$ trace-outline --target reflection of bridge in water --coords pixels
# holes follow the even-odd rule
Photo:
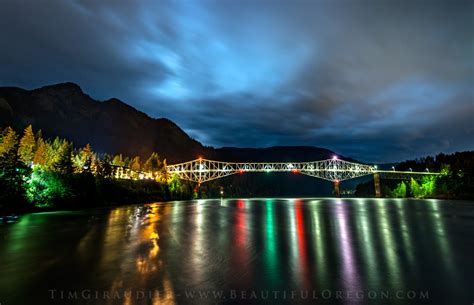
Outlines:
[[[333,182],[336,195],[339,195],[339,185],[341,181],[369,175],[374,175],[375,190],[376,196],[379,197],[381,193],[380,188],[380,177],[387,179],[407,179],[411,177],[419,177],[425,175],[438,175],[438,173],[388,170],[378,170],[376,166],[351,162],[343,160],[334,157],[330,159],[318,161],[302,162],[228,162],[209,160],[201,158],[186,162],[167,166],[167,172],[171,175],[175,175],[181,179],[195,182],[199,184],[235,174],[249,172],[287,172],[298,173],[322,179]]]

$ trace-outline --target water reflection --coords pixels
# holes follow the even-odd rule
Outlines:
[[[314,242],[314,246],[313,247],[316,254],[316,264],[315,269],[317,281],[319,283],[318,287],[312,287],[317,288],[327,286],[328,281],[329,281],[327,273],[328,273],[328,268],[326,242],[327,235],[326,233],[324,223],[323,225],[322,213],[320,209],[321,201],[314,201],[310,206],[310,210],[313,230],[311,235]]]
[[[430,222],[431,228],[430,232],[434,235],[436,245],[439,250],[439,258],[443,263],[443,267],[445,268],[445,272],[448,277],[450,277],[446,279],[452,283],[455,279],[455,267],[453,258],[454,256],[452,252],[449,238],[447,238],[447,234],[446,230],[442,211],[440,205],[441,202],[439,200],[431,199],[427,201],[427,207],[429,211],[428,218]]]
[[[403,282],[400,281],[400,273],[404,270],[400,268],[400,258],[397,251],[398,245],[395,241],[394,232],[396,232],[400,229],[398,227],[394,227],[391,218],[390,208],[392,207],[392,202],[388,200],[377,200],[374,202],[376,211],[376,218],[378,222],[375,229],[379,232],[379,239],[382,243],[382,247],[384,251],[385,267],[388,273],[388,281],[391,289],[395,289],[397,287],[403,288]],[[410,251],[410,249],[405,249],[406,251]]]
[[[205,279],[205,271],[206,261],[203,259],[206,257],[204,253],[207,241],[204,235],[204,219],[205,207],[203,201],[199,201],[194,205],[192,207],[192,214],[193,218],[192,221],[193,228],[190,232],[190,240],[191,246],[190,250],[194,255],[190,256],[190,260],[185,262],[189,267],[190,276],[193,282],[203,282]]]
[[[119,270],[115,270],[116,273],[109,291],[112,295],[118,293],[119,296],[123,296],[123,304],[137,304],[138,299],[145,299],[151,301],[151,304],[175,304],[174,299],[174,293],[171,282],[167,273],[163,266],[163,261],[159,255],[160,249],[159,243],[160,239],[158,228],[161,217],[167,207],[158,205],[138,207],[126,214],[127,226],[129,233],[125,235],[125,240],[122,239],[123,233],[120,229],[120,218],[115,217],[122,212],[112,211],[109,217],[109,228],[114,228],[111,233],[106,235],[105,242],[110,248],[106,253],[114,253],[124,247],[125,252],[120,255],[120,264]],[[121,240],[127,244],[118,247],[113,243]],[[107,300],[106,304],[118,304],[117,300]],[[111,223],[117,225],[111,227]],[[134,260],[134,264],[130,263]]]
[[[404,252],[406,255],[411,269],[415,268],[414,262],[413,247],[412,235],[409,229],[407,214],[407,206],[403,199],[393,199],[397,207],[397,212],[399,229],[401,232],[403,243]]]
[[[342,262],[342,285],[346,291],[360,291],[360,286],[359,277],[357,267],[355,253],[353,244],[354,242],[352,233],[349,228],[349,215],[347,203],[338,200],[336,203],[336,212],[335,217],[337,218],[339,235],[338,237]],[[351,304],[356,303],[357,300],[349,300]]]
[[[273,287],[277,287],[279,285],[281,274],[280,275],[279,258],[277,244],[277,239],[278,239],[276,226],[275,225],[274,203],[270,198],[265,201],[265,239],[264,260],[266,272],[265,272],[267,280]]]
[[[370,300],[353,297],[335,298],[335,292],[378,291],[429,291],[433,299],[413,303],[467,303],[473,300],[472,277],[474,266],[469,254],[474,249],[472,204],[458,209],[448,202],[436,200],[315,199],[267,199],[235,200],[227,199],[164,203],[75,212],[24,215],[17,223],[0,225],[0,231],[3,241],[0,245],[0,295],[4,304],[85,304],[85,299],[51,299],[47,289],[53,288],[59,291],[80,291],[90,289],[119,297],[107,298],[101,294],[92,304],[262,304],[312,304],[316,303],[339,304],[372,303],[405,304],[405,299]],[[287,298],[250,300],[238,295],[233,299],[222,299],[214,295],[203,296],[199,293],[220,290],[227,294],[231,291],[305,291],[309,293]],[[332,291],[331,297],[321,300],[321,291]],[[464,221],[452,221],[453,212]],[[451,232],[463,232],[462,240]],[[193,292],[199,294],[190,299],[188,294]]]
[[[292,205],[293,213],[295,218],[294,222],[295,226],[292,231],[294,235],[296,235],[297,244],[296,248],[297,252],[297,268],[295,268],[296,273],[295,277],[298,282],[298,287],[306,290],[311,288],[310,283],[310,269],[308,265],[308,257],[307,248],[306,231],[304,226],[303,213],[303,202],[299,199],[295,199]]]
[[[374,229],[370,226],[369,209],[367,208],[367,204],[364,199],[357,199],[354,203],[354,207],[357,215],[356,222],[357,240],[361,243],[360,250],[362,254],[362,259],[364,270],[364,274],[367,278],[367,287],[373,288],[380,283],[380,272],[378,269],[378,259],[373,239]]]
[[[233,237],[235,248],[233,248],[232,253],[234,268],[236,269],[243,268],[240,270],[246,270],[246,272],[239,272],[238,276],[242,282],[247,282],[249,279],[249,273],[251,270],[248,265],[251,263],[250,258],[249,245],[249,240],[250,236],[248,235],[251,224],[248,221],[248,211],[246,211],[246,202],[243,200],[237,200],[237,209],[235,213],[235,226],[233,231]]]

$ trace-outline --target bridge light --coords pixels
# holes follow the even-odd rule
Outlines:
[[[203,159],[202,156],[199,156],[198,159],[200,161]]]
[[[338,160],[338,156],[337,155],[333,155],[332,160]]]
[[[239,172],[241,174],[245,173],[244,172],[244,170],[240,169]]]
[[[393,171],[395,171],[395,167],[393,166],[391,167]]]
[[[429,172],[429,170],[430,169],[426,168],[426,172]]]
[[[377,171],[378,166],[376,165],[374,165],[374,167]]]

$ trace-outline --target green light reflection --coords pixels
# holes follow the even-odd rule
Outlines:
[[[321,284],[326,283],[327,279],[327,267],[326,254],[325,233],[323,228],[321,212],[321,205],[320,201],[314,201],[314,204],[310,205],[309,208],[311,212],[312,218],[311,216],[312,228],[313,228],[316,242],[315,246],[316,258],[316,266],[318,282]]]
[[[278,283],[280,278],[279,274],[278,259],[278,255],[276,238],[275,221],[275,217],[273,207],[273,202],[270,198],[265,201],[265,245],[264,260],[267,272],[267,276],[266,279],[270,282],[272,286]]]

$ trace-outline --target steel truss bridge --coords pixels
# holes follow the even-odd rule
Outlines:
[[[203,159],[202,158],[182,163],[167,166],[167,174],[174,175],[181,179],[195,182],[199,184],[220,178],[240,173],[253,172],[288,172],[299,173],[333,182],[338,184],[342,181],[368,175],[373,175],[377,179],[383,178],[388,179],[406,179],[414,176],[433,175],[438,175],[438,173],[424,172],[378,170],[376,166],[356,163],[335,158],[320,161],[300,162],[226,162]]]

